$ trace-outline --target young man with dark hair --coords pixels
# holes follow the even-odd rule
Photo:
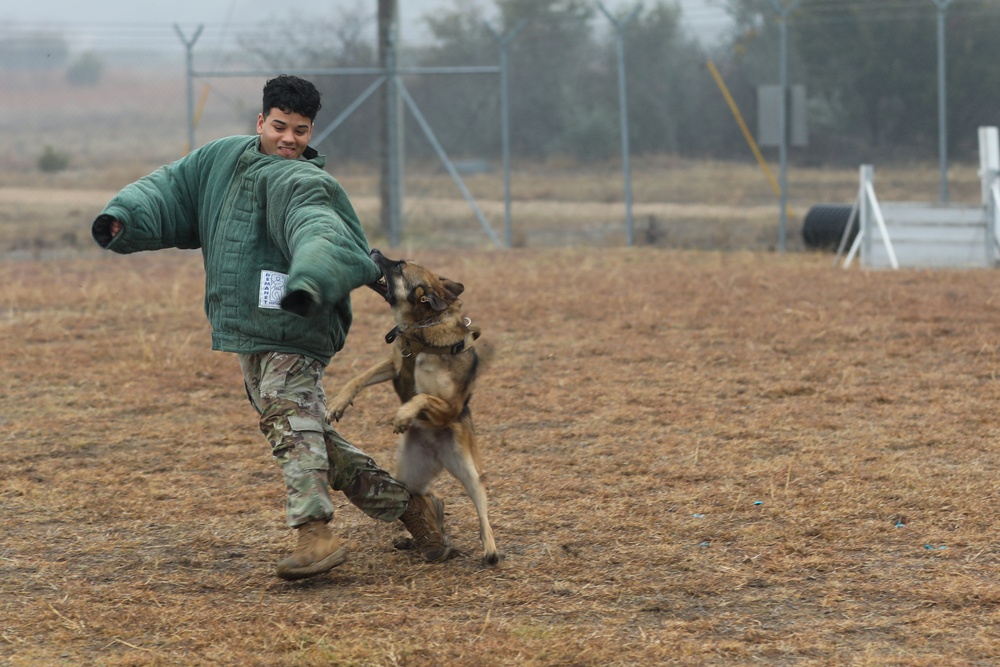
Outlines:
[[[451,549],[443,528],[443,503],[432,495],[413,495],[372,460],[341,437],[326,419],[326,399],[321,382],[325,367],[344,344],[352,319],[350,291],[379,279],[381,273],[369,256],[369,245],[351,202],[336,180],[324,171],[325,159],[309,146],[321,96],[311,82],[284,74],[266,82],[256,136],[235,136],[213,141],[121,190],[91,225],[96,243],[119,254],[166,248],[201,248],[206,272],[205,311],[212,328],[212,349],[237,353],[249,399],[260,415],[259,424],[285,477],[287,525],[297,529],[297,546],[291,555],[277,563],[277,576],[291,580],[318,575],[344,562],[347,551],[327,525],[334,515],[329,488],[341,491],[366,514],[384,521],[402,520],[426,561],[444,561]]]

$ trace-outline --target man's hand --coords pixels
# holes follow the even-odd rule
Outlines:
[[[315,301],[312,295],[308,291],[299,289],[292,291],[285,295],[280,304],[282,309],[297,315],[304,317],[309,316],[314,309]]]
[[[118,220],[106,214],[101,214],[94,222],[92,226],[92,235],[95,241],[102,247],[107,247],[111,242],[123,229],[122,223]]]

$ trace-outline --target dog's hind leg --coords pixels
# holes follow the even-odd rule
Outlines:
[[[395,475],[396,479],[405,486],[411,495],[407,509],[400,518],[412,537],[394,541],[395,548],[404,550],[416,548],[427,562],[440,562],[446,559],[451,551],[450,541],[445,530],[444,502],[429,492],[430,485],[444,468],[438,456],[442,435],[438,430],[410,429],[401,440]]]
[[[476,446],[475,437],[470,419],[463,419],[453,425],[452,430],[454,438],[450,448],[442,453],[442,461],[446,469],[461,482],[476,508],[480,525],[480,536],[484,551],[482,560],[485,565],[496,565],[499,561],[499,556],[488,517],[488,505],[486,493],[475,458]]]
[[[444,468],[439,455],[442,441],[447,433],[446,429],[427,430],[414,428],[406,432],[401,439],[395,470],[393,476],[413,494],[426,494],[433,481]]]

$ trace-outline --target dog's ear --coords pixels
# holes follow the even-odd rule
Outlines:
[[[443,289],[443,295],[438,295],[435,290],[428,289],[424,286],[418,287],[415,291],[419,302],[428,304],[436,311],[441,311],[445,310],[453,303],[457,300],[459,295],[464,291],[464,285],[450,280],[446,278],[440,277],[441,285]]]
[[[424,292],[419,298],[420,302],[429,304],[434,311],[442,311],[448,309],[449,303],[433,292]]]
[[[410,302],[428,304],[434,311],[442,311],[448,308],[449,302],[446,301],[447,295],[443,298],[437,294],[434,290],[429,289],[427,285],[419,285],[412,290],[410,300]]]
[[[464,285],[461,283],[453,281],[442,276],[438,276],[441,280],[446,291],[451,299],[456,299],[464,292]]]

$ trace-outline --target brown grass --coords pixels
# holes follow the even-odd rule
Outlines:
[[[500,351],[473,401],[485,457],[493,522],[504,559],[494,570],[481,567],[474,510],[453,479],[437,483],[460,556],[442,565],[428,566],[389,545],[399,529],[370,521],[338,496],[337,528],[352,544],[351,560],[328,575],[299,584],[283,583],[271,573],[293,538],[283,526],[281,479],[245,399],[234,357],[209,351],[209,333],[200,309],[202,273],[198,253],[165,252],[127,257],[84,254],[72,260],[0,262],[0,365],[4,370],[4,461],[0,476],[0,664],[23,665],[441,665],[558,665],[751,664],[804,665],[991,665],[1000,660],[1000,583],[997,428],[1000,310],[993,271],[875,272],[835,270],[826,255],[576,249],[495,251],[409,250],[408,255],[466,284],[466,310]],[[357,292],[352,336],[327,373],[328,390],[383,353],[389,313],[372,292]],[[390,389],[369,388],[339,429],[387,466],[393,459]]]

